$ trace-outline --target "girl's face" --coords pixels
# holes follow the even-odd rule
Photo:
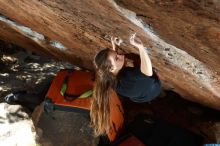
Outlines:
[[[115,51],[110,51],[109,54],[108,59],[111,61],[112,67],[110,70],[110,72],[111,72],[115,75],[117,75],[120,70],[121,70],[124,65],[124,55],[117,54],[117,52]]]

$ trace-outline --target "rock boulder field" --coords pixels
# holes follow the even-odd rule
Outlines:
[[[155,68],[165,88],[176,92],[186,99],[215,109],[220,110],[220,27],[220,2],[217,0],[209,0],[205,1],[197,0],[178,0],[174,1],[170,0],[142,0],[138,1],[134,0],[88,0],[84,1],[78,0],[43,0],[39,1],[33,0],[24,1],[20,0],[0,0],[0,39],[15,44],[39,54],[45,55],[68,61],[74,64],[84,68],[92,69],[92,60],[95,54],[103,48],[111,47],[110,36],[117,36],[125,40],[119,48],[125,53],[131,53],[138,54],[138,50],[133,47],[129,44],[129,37],[132,33],[136,32],[147,48]]]

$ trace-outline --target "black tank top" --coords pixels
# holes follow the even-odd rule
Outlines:
[[[140,71],[140,68],[136,67],[124,67],[119,73],[117,77],[118,81],[116,89],[116,91],[120,96],[125,97],[129,97],[132,101],[137,102],[148,102],[154,99],[155,98],[160,94],[161,90],[161,84],[159,79],[155,72],[154,71],[152,76],[147,76]]]

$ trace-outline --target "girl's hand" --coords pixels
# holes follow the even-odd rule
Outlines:
[[[115,48],[117,47],[114,45],[121,46],[119,45],[123,42],[122,39],[121,39],[117,37],[111,37],[111,41],[114,52],[115,51],[117,50]]]
[[[135,33],[131,35],[130,40],[130,44],[138,48],[144,48],[142,41],[138,38],[136,37],[136,33]]]

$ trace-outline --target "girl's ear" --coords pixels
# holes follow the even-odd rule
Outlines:
[[[112,66],[110,69],[110,72],[114,73],[115,69],[116,68]]]

